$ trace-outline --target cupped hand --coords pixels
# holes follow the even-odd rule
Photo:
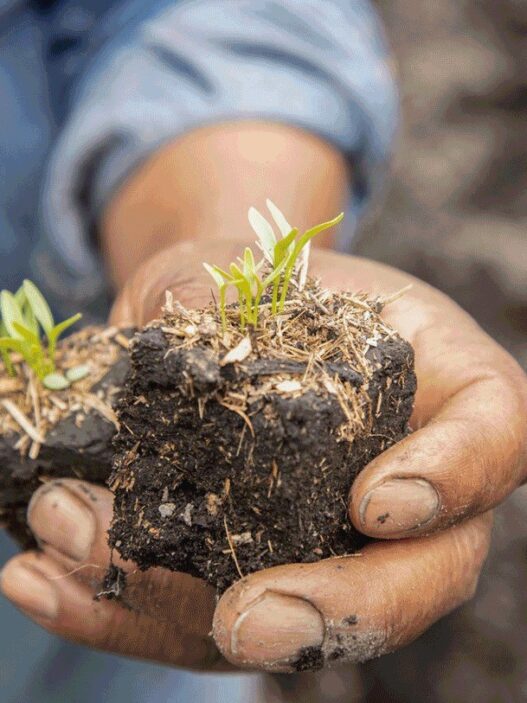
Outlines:
[[[107,490],[72,480],[43,486],[35,495],[29,509],[29,520],[43,551],[16,556],[2,572],[2,591],[39,623],[51,631],[95,647],[184,666],[211,667],[222,663],[209,636],[212,619],[215,642],[226,659],[236,666],[281,671],[297,670],[346,661],[361,661],[404,645],[473,594],[488,548],[491,528],[490,510],[525,479],[527,448],[527,388],[524,374],[508,354],[495,343],[456,304],[436,290],[394,269],[370,261],[314,250],[311,270],[329,287],[391,295],[412,282],[411,290],[385,308],[384,317],[414,346],[419,387],[412,422],[416,432],[372,461],[356,480],[349,497],[350,518],[359,530],[380,540],[365,547],[359,555],[325,560],[314,564],[280,566],[244,577],[223,595],[214,611],[214,592],[197,579],[156,568],[141,574],[132,564],[117,562],[129,575],[124,602],[92,599],[110,558],[105,535],[111,515],[111,496]],[[113,309],[113,322],[141,324],[158,314],[167,288],[186,306],[206,305],[211,299],[210,281],[200,265],[203,259],[224,265],[239,253],[240,243],[202,242],[179,244],[148,261],[127,284]]]

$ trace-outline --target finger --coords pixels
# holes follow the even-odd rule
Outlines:
[[[47,484],[36,491],[28,507],[28,522],[41,548],[67,570],[72,572],[76,579],[86,584],[96,593],[103,590],[102,582],[111,562],[126,572],[126,588],[122,597],[127,606],[139,612],[153,615],[158,619],[168,619],[180,623],[181,630],[200,635],[207,634],[210,630],[213,609],[214,591],[202,582],[185,574],[173,573],[161,568],[150,569],[146,572],[139,571],[133,562],[121,560],[116,552],[110,552],[107,534],[112,517],[113,505],[113,495],[105,488],[74,479],[60,479]],[[192,609],[195,613],[191,619],[187,616]]]
[[[183,666],[210,666],[218,658],[210,638],[201,638],[181,632],[172,621],[161,621],[126,608],[115,601],[104,600],[94,601],[93,592],[88,586],[71,577],[68,571],[47,554],[32,552],[27,552],[10,560],[1,573],[0,586],[4,595],[27,615],[50,632],[88,646],[116,653],[140,657]]]
[[[130,614],[123,627],[135,628],[133,615],[142,620],[159,622],[161,632],[170,627],[172,634],[167,641],[169,645],[177,632],[180,639],[194,638],[196,642],[196,657],[202,656],[203,642],[208,642],[208,663],[212,650],[209,637],[214,601],[214,592],[202,582],[185,574],[173,573],[159,567],[142,573],[133,563],[118,559],[116,554],[111,555],[107,542],[107,532],[112,514],[112,494],[104,488],[73,479],[63,479],[48,483],[35,493],[28,509],[28,522],[48,561],[44,560],[43,564],[52,564],[65,576],[55,586],[61,598],[79,600],[78,607],[88,599],[96,611],[102,609],[93,600],[94,596],[108,589],[103,580],[111,560],[126,573],[126,587],[123,591],[124,579],[119,578],[113,585],[120,602],[102,600],[104,617],[93,646],[101,646],[99,642],[104,624],[109,622],[110,612],[123,610]],[[68,613],[76,608],[75,602],[63,601],[63,609],[54,621],[53,631],[89,644],[93,633],[87,623],[78,620],[75,632],[71,630]],[[8,596],[25,611],[31,610],[24,603],[28,596],[26,590],[16,583],[18,571],[12,572],[11,561],[3,573],[2,585]],[[147,628],[144,632],[126,631],[125,640],[133,643],[137,656],[143,656],[141,647],[147,646],[145,656],[158,656],[159,650],[145,642],[145,633],[152,631]],[[109,631],[107,647],[114,647],[113,635]],[[34,574],[36,566],[32,561],[29,574]],[[29,588],[30,598],[35,599],[34,591]],[[31,580],[27,578],[22,583],[27,586]]]
[[[411,435],[372,461],[361,473],[353,485],[350,497],[350,516],[355,526],[364,533],[377,538],[399,538],[432,532],[494,507],[524,480],[527,464],[527,386],[525,374],[511,358],[471,321],[465,322],[463,313],[458,319],[454,308],[447,325],[436,317],[414,340],[419,390],[413,419],[420,427]]]
[[[147,261],[127,283],[118,297],[112,309],[109,321],[113,324],[123,324],[142,325],[159,315],[165,300],[165,291],[170,290],[183,305],[191,307],[204,307],[213,301],[211,279],[203,267],[203,261],[209,260],[221,266],[225,266],[236,257],[243,248],[240,242],[207,241],[186,241],[159,253]]]
[[[418,389],[411,424],[419,429],[408,438],[381,455],[363,470],[355,482],[350,495],[350,517],[357,528],[372,537],[399,538],[432,532],[494,507],[527,477],[527,382],[525,374],[516,362],[478,326],[474,320],[444,294],[418,280],[385,266],[359,259],[351,260],[325,253],[314,262],[327,285],[329,269],[333,286],[340,287],[359,287],[382,294],[393,292],[411,282],[413,289],[385,309],[382,316],[414,345]]]
[[[214,617],[213,634],[220,650],[230,662],[239,666],[275,671],[297,671],[345,662],[360,662],[396,649],[410,642],[438,619],[468,599],[473,595],[482,563],[488,552],[491,516],[485,515],[429,538],[395,542],[378,542],[365,548],[361,555],[330,559],[313,564],[280,566],[250,575],[233,585],[220,600]]]

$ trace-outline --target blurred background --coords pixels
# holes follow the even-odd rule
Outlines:
[[[357,253],[408,271],[447,293],[460,304],[527,369],[527,2],[516,0],[377,0],[394,54],[401,91],[403,122],[391,180],[383,201],[361,229]],[[284,696],[305,703],[328,702],[407,703],[519,703],[527,700],[527,492],[524,487],[498,509],[493,545],[475,600],[436,625],[414,645],[363,667],[360,681],[355,673],[304,675],[304,681],[283,681]]]
[[[381,0],[377,3],[384,17],[400,75],[404,119],[400,148],[395,159],[392,183],[384,205],[361,234],[360,254],[385,261],[421,277],[454,298],[527,369],[527,4],[521,0],[426,0]],[[527,700],[527,493],[524,487],[498,509],[493,548],[474,601],[433,628],[416,645],[369,666],[375,681],[367,701],[398,702],[427,700],[431,703],[466,701],[513,703]]]
[[[403,121],[391,179],[383,200],[362,226],[357,249],[361,255],[380,260],[419,276],[453,297],[527,368],[527,1],[510,0],[376,0],[394,53],[394,62],[400,81]],[[527,492],[521,489],[498,510],[493,548],[474,601],[435,626],[413,646],[356,670],[274,678],[267,682],[266,701],[398,703],[518,703],[527,700]],[[0,642],[0,700],[26,703],[77,702],[83,685],[96,685],[93,671],[107,687],[117,659],[73,647],[66,648],[3,603]],[[156,666],[138,668],[127,662],[118,688],[103,688],[106,701],[146,701],[150,681],[163,682],[166,670]],[[172,697],[173,679],[167,679],[166,701],[193,701],[192,677],[181,673],[176,697]],[[55,660],[43,670],[38,667],[39,657],[49,656],[49,647],[55,647]],[[243,686],[233,683],[231,700],[243,700]],[[33,690],[48,691],[37,701],[28,695]],[[24,634],[13,643],[8,633],[15,631]],[[210,701],[216,701],[211,680]]]

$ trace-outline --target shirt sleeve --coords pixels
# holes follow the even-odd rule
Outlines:
[[[138,164],[163,144],[198,126],[229,120],[257,118],[299,126],[329,141],[345,154],[353,169],[352,213],[358,218],[379,186],[397,122],[397,95],[380,21],[368,0],[183,0],[179,2],[121,3],[122,17],[88,63],[70,101],[71,108],[52,153],[43,191],[42,215],[45,267],[49,267],[49,287],[58,287],[76,307],[86,305],[108,290],[93,234],[99,214],[115,190]]]

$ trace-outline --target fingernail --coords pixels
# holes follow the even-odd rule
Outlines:
[[[41,488],[36,492],[30,502],[28,509],[28,522],[35,535],[40,541],[53,547],[66,556],[77,561],[85,560],[89,555],[95,536],[96,527],[95,516],[84,503],[65,487],[52,484]]]
[[[370,534],[385,536],[413,531],[429,522],[437,515],[440,504],[438,493],[428,481],[421,479],[392,479],[378,486],[365,496],[362,502],[360,510],[360,520],[365,530]]]
[[[231,636],[231,650],[233,655],[243,661],[254,664],[271,664],[297,657],[301,649],[305,647],[322,646],[325,630],[321,615],[311,604],[302,599],[270,592],[266,592],[261,598],[247,608],[238,618],[234,625]]]
[[[1,589],[5,596],[18,607],[34,617],[50,619],[56,618],[59,608],[59,598],[54,585],[42,574],[36,570],[15,562],[6,566],[0,576]]]

